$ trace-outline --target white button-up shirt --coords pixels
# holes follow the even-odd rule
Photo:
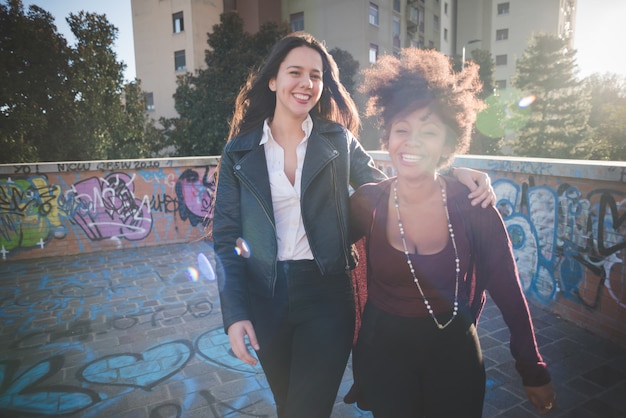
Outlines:
[[[303,137],[296,149],[297,165],[294,184],[292,185],[285,173],[284,166],[285,161],[283,148],[274,139],[267,119],[264,124],[263,134],[260,144],[264,146],[269,176],[276,228],[278,255],[278,260],[282,261],[287,260],[314,259],[306,234],[301,213],[301,178],[308,140],[311,133],[313,121],[308,115],[306,120],[302,123]]]

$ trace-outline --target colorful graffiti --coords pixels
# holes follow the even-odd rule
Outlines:
[[[218,300],[216,282],[200,275],[196,255],[205,252],[212,258],[211,248],[202,241],[188,247],[180,246],[182,253],[163,257],[164,261],[142,266],[136,251],[117,251],[113,257],[100,254],[85,255],[68,267],[81,273],[66,275],[67,266],[49,264],[37,274],[25,273],[30,268],[24,263],[4,264],[0,273],[9,279],[0,284],[0,317],[3,322],[0,364],[0,415],[4,417],[43,416],[72,416],[89,417],[112,416],[129,395],[151,399],[146,409],[151,417],[183,417],[198,408],[207,408],[211,413],[203,416],[271,416],[259,412],[259,405],[272,409],[271,395],[256,383],[262,373],[260,366],[248,366],[235,358],[222,327],[220,312],[214,308]],[[259,391],[258,399],[232,399],[211,390],[210,378],[219,370],[224,370],[223,380],[236,380],[247,391]],[[159,388],[170,387],[167,397],[159,399]],[[94,271],[83,271],[90,265],[108,266]],[[152,255],[158,259],[162,254],[153,251]],[[184,389],[177,392],[173,389],[181,385]],[[178,332],[184,326],[188,332]]]
[[[37,249],[41,250],[48,245],[62,245],[54,240],[77,240],[78,248],[72,252],[83,252],[88,245],[97,246],[100,241],[113,241],[121,249],[121,241],[138,242],[148,240],[159,241],[161,237],[171,235],[170,231],[159,231],[154,235],[155,215],[159,214],[160,227],[173,225],[179,219],[193,227],[202,228],[208,222],[212,200],[215,192],[215,165],[198,168],[185,168],[181,174],[177,169],[160,167],[156,162],[141,165],[124,162],[125,164],[110,164],[101,167],[116,169],[120,168],[137,169],[131,172],[113,171],[101,177],[93,176],[81,179],[89,165],[59,165],[59,173],[49,174],[38,173],[31,175],[24,170],[19,178],[0,179],[0,253],[5,261],[19,249],[22,253]],[[74,172],[75,181],[69,183],[67,171],[72,167],[78,171]],[[176,224],[174,234],[181,234]]]
[[[589,273],[600,277],[600,285],[605,286],[611,298],[622,308],[626,308],[626,287],[623,260],[619,257],[626,247],[626,196],[623,191],[609,189],[595,190],[585,196],[577,187],[564,183],[554,189],[547,186],[536,186],[531,175],[528,181],[520,185],[508,179],[501,179],[493,182],[498,200],[497,206],[503,217],[513,244],[522,283],[526,293],[541,301],[551,302],[558,292],[566,297],[574,299],[590,307],[597,307],[598,300],[586,301],[579,290]],[[615,265],[621,265],[621,273],[611,274]]]
[[[61,188],[57,185],[50,185],[45,176],[36,175],[28,178],[0,180],[0,244],[4,256],[5,252],[21,247],[34,247],[38,245],[42,245],[53,237],[63,237],[65,233],[62,227],[61,213],[59,212],[58,201],[61,196]]]

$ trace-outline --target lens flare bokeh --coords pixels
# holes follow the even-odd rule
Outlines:
[[[236,245],[234,250],[236,254],[244,258],[248,258],[252,255],[251,254],[249,247],[247,243],[243,238],[239,237],[236,241]]]
[[[207,280],[212,281],[216,279],[214,270],[206,256],[202,253],[199,253],[197,257],[198,266],[199,270],[202,274]]]
[[[189,280],[193,282],[197,282],[199,278],[199,273],[196,269],[192,267],[188,267],[186,270],[187,276],[189,279]]]
[[[531,106],[537,98],[535,95],[526,95],[514,88],[508,88],[499,91],[485,99],[486,109],[477,114],[476,129],[486,136],[493,138],[501,138],[508,134],[516,132],[527,124],[530,117],[531,110]]]

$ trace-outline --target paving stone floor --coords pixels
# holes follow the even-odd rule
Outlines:
[[[45,416],[142,418],[189,417],[275,417],[267,383],[259,367],[248,367],[232,357],[222,328],[217,285],[198,258],[199,253],[212,258],[210,243],[192,243],[15,262],[0,262],[0,417],[26,417]],[[579,328],[536,306],[531,306],[541,352],[550,366],[558,396],[558,407],[548,416],[574,418],[626,418],[626,349]],[[508,350],[508,332],[494,304],[488,303],[478,327],[487,368],[488,382],[484,418],[514,418],[535,417],[525,396]],[[368,417],[372,416],[340,401],[351,385],[351,371],[348,366],[332,417]]]

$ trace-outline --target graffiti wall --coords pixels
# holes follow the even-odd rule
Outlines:
[[[114,249],[185,242],[202,237],[215,188],[214,176],[217,158],[193,159],[133,160],[0,166],[0,255],[3,261],[71,254],[79,254]]]
[[[488,172],[498,198],[498,208],[504,219],[513,243],[523,287],[528,298],[597,334],[626,343],[626,240],[626,163],[462,156],[454,164]],[[188,243],[202,238],[215,189],[214,175],[218,157],[112,161],[0,166],[0,258],[6,261],[177,243]],[[378,164],[388,174],[393,174],[385,152],[372,152]]]
[[[605,164],[596,162],[537,159],[485,158],[466,156],[457,158],[454,165],[472,168],[488,172],[497,196],[497,205],[511,238],[523,288],[528,298],[595,333],[626,344],[626,268],[624,264],[626,253],[626,163],[609,162]],[[385,153],[374,153],[379,167],[392,176],[393,172]]]

